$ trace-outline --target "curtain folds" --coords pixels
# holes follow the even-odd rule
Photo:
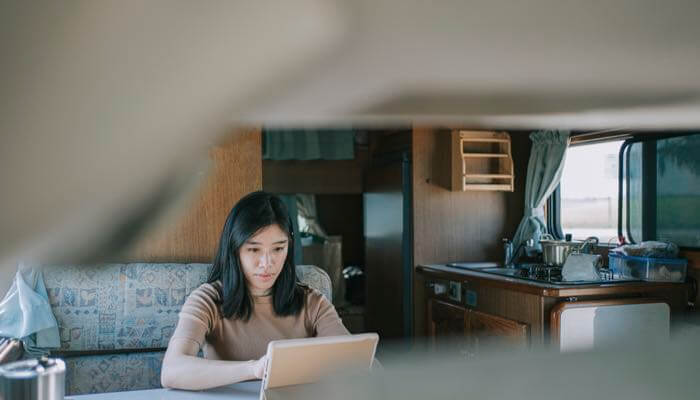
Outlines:
[[[281,194],[278,195],[287,208],[290,217],[292,221],[293,227],[295,233],[294,248],[294,262],[298,265],[302,263],[303,256],[302,249],[301,239],[299,234],[300,230],[298,224],[298,215],[296,195],[294,194]]]
[[[564,165],[566,153],[570,140],[568,131],[538,131],[530,134],[532,146],[527,172],[526,182],[524,215],[516,231],[513,241],[514,248],[518,249],[520,245],[530,239],[535,240],[535,248],[540,249],[539,240],[541,235],[547,230],[544,218],[544,205],[547,199],[557,187],[560,181]]]
[[[329,237],[318,221],[315,197],[313,194],[296,194],[296,206],[299,215],[305,219],[307,225],[305,231],[325,239]]]

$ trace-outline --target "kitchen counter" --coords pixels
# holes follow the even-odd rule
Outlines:
[[[550,345],[550,337],[560,338],[557,325],[552,322],[558,309],[573,304],[586,304],[603,301],[625,303],[644,303],[650,300],[667,303],[670,307],[672,322],[686,311],[688,302],[689,283],[677,283],[629,281],[583,284],[563,284],[535,281],[481,271],[478,269],[500,267],[493,263],[465,263],[465,267],[473,265],[475,269],[438,264],[419,265],[417,269],[421,283],[417,284],[416,291],[425,308],[426,336],[435,338],[448,337],[482,338],[487,341],[497,337],[510,343],[518,343],[525,348]],[[480,339],[466,339],[470,351],[474,351]]]
[[[421,273],[429,273],[433,276],[449,280],[478,280],[482,285],[510,289],[546,297],[563,298],[567,297],[590,296],[644,292],[669,289],[676,290],[687,287],[687,283],[647,282],[642,281],[577,285],[572,285],[538,282],[481,272],[476,269],[472,269],[452,267],[444,264],[429,264],[417,266],[417,270]],[[474,263],[475,267],[490,263]]]

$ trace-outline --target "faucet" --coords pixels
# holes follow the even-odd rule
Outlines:
[[[580,253],[592,253],[593,249],[595,249],[599,243],[599,239],[598,238],[594,236],[590,236],[583,241],[580,248]]]
[[[504,267],[508,267],[512,265],[512,259],[514,255],[513,252],[513,242],[507,238],[503,238],[502,240],[504,247]]]
[[[525,241],[526,242],[521,242],[515,250],[513,250],[513,242],[506,238],[502,239],[504,246],[504,259],[505,257],[504,266],[506,268],[515,268],[514,262],[521,250],[527,254],[526,248],[529,247],[531,248],[534,247],[534,240],[531,238]]]

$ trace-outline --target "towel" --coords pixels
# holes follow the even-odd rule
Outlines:
[[[0,303],[0,336],[19,339],[23,342],[25,352],[31,356],[36,357],[48,354],[50,350],[60,347],[58,325],[50,306],[42,272],[38,269],[26,268],[20,265],[11,287]]]
[[[599,281],[600,277],[598,271],[598,266],[601,259],[601,255],[596,255],[577,253],[572,253],[567,257],[562,270],[562,281]]]

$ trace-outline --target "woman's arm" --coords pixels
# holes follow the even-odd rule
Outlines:
[[[201,390],[253,379],[261,379],[264,372],[266,357],[257,360],[245,361],[228,361],[204,359],[196,356],[199,349],[198,343],[192,340],[184,338],[173,338],[169,344],[163,362],[161,374],[161,383],[163,387],[188,390]]]
[[[335,308],[324,296],[320,295],[318,299],[317,298],[318,307],[314,324],[316,336],[326,336],[349,335],[350,333],[344,325]],[[384,370],[383,366],[378,359],[374,358],[371,368],[375,370]]]
[[[161,373],[161,383],[163,387],[190,390],[200,390],[234,383],[246,380],[261,378],[264,371],[265,363],[264,357],[259,360],[239,361],[208,360],[196,356],[205,340],[206,335],[212,331],[220,319],[216,302],[218,295],[217,289],[212,285],[204,284],[190,294],[180,312],[177,326],[173,334],[164,357]]]
[[[344,325],[335,308],[332,303],[321,294],[318,291],[310,293],[308,301],[312,311],[312,318],[315,335],[319,337],[324,336],[328,336],[349,335],[350,333]]]

